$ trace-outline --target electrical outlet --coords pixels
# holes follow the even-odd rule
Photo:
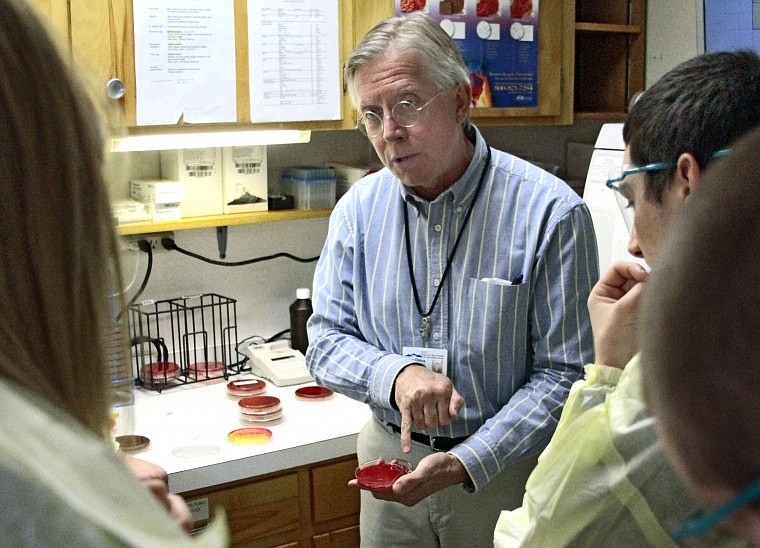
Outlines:
[[[162,238],[167,238],[174,239],[174,232],[160,232],[156,233],[121,236],[122,249],[133,251],[139,250],[138,243],[141,239],[147,241],[153,253],[162,252],[166,251],[161,242]]]

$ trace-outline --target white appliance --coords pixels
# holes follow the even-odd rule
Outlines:
[[[306,366],[304,355],[300,351],[292,349],[287,341],[281,340],[275,342],[259,344],[255,343],[247,346],[243,351],[249,358],[251,362],[251,373],[264,378],[279,386],[286,386],[314,381]]]
[[[644,260],[633,257],[627,250],[629,235],[622,214],[616,201],[612,190],[605,186],[609,171],[622,165],[625,146],[622,135],[623,123],[608,123],[603,125],[597,137],[588,170],[583,196],[591,214],[596,234],[599,259],[599,269],[601,274],[614,262],[618,260],[634,261],[645,266]]]

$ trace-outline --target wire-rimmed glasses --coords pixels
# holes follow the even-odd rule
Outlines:
[[[383,116],[372,111],[368,110],[363,112],[361,116],[357,121],[356,126],[362,133],[368,137],[372,138],[382,134],[384,127],[384,121],[391,117],[397,125],[405,128],[409,128],[413,126],[419,121],[422,110],[428,106],[432,101],[445,91],[441,90],[421,106],[418,107],[414,102],[406,100],[402,100],[398,102],[393,106],[389,115]]]

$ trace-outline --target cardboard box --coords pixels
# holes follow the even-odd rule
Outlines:
[[[183,186],[183,198],[180,205],[181,218],[223,214],[222,167],[221,148],[210,148],[165,150],[160,153],[161,176],[165,179],[181,182]]]
[[[257,211],[263,211],[268,209],[268,190],[266,146],[238,146],[236,147],[226,147],[222,149],[223,205],[224,213],[237,213]]]
[[[156,204],[181,203],[183,199],[183,185],[179,182],[160,179],[156,180],[132,180],[130,186],[131,197],[139,202]]]

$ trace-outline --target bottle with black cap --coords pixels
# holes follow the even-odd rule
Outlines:
[[[308,339],[306,327],[307,321],[313,312],[309,288],[298,288],[296,294],[296,299],[290,306],[290,325],[291,347],[305,355],[308,345]]]

